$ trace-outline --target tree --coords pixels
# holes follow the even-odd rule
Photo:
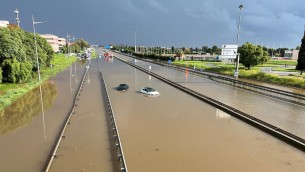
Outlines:
[[[211,48],[209,48],[204,52],[209,53],[213,53]]]
[[[208,48],[208,46],[202,46],[202,50],[203,52],[207,52]]]
[[[300,50],[298,56],[297,64],[296,66],[296,70],[300,70],[300,75],[302,75],[303,71],[305,68],[305,33],[304,31],[304,35],[301,42],[302,42],[301,45]]]
[[[2,83],[2,67],[0,67],[0,83]]]
[[[32,65],[28,62],[19,62],[15,59],[5,59],[2,63],[4,73],[3,77],[4,81],[10,82],[13,83],[22,83],[26,81],[30,76],[32,68]]]
[[[183,55],[184,54],[183,50],[179,49],[176,49],[176,57],[180,58],[179,59],[180,61],[180,59]]]
[[[257,64],[262,64],[268,61],[269,59],[268,54],[266,51],[265,52],[261,46],[255,46],[252,44],[248,42],[246,43],[238,49],[238,51],[240,54],[240,63],[241,63],[246,67],[249,69],[254,66],[259,65]]]
[[[298,46],[297,45],[296,50],[300,50],[300,46]]]
[[[213,47],[212,45],[212,53],[216,53],[218,48],[215,44]]]
[[[173,52],[175,52],[175,47],[173,45],[171,48],[172,53]]]
[[[86,48],[89,48],[90,46],[88,42],[82,39],[78,39],[76,42],[76,45],[77,43],[80,47],[82,51]]]
[[[27,81],[31,76],[33,71],[37,71],[37,65],[35,52],[34,47],[34,35],[31,33],[25,31],[18,27],[9,27],[7,28],[0,28],[0,67],[2,71],[2,81],[7,82],[18,83],[22,83]],[[38,59],[41,67],[48,66],[50,65],[50,62],[53,57],[53,51],[51,47],[46,40],[38,35],[36,35],[37,41],[37,45]]]

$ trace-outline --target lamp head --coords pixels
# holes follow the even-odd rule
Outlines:
[[[17,8],[16,7],[16,11],[15,9],[14,12],[15,14],[19,14],[19,12]]]

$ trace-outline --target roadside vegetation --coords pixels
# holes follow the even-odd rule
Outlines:
[[[70,64],[76,61],[76,57],[73,56],[69,58],[62,54],[55,54],[53,58],[50,63],[52,67],[49,67],[41,68],[41,82],[38,82],[38,77],[37,73],[27,82],[21,84],[9,83],[4,83],[0,84],[0,110],[9,105],[16,100],[22,96],[26,93],[35,88],[51,77],[62,71],[67,68]]]
[[[270,60],[270,63],[256,66],[249,69],[243,65],[240,66],[239,71],[239,77],[241,78],[252,79],[265,82],[283,85],[289,86],[300,87],[305,88],[305,77],[300,75],[299,75],[298,71],[294,68],[287,68],[283,67],[282,61],[278,60]],[[178,61],[178,60],[173,63],[176,65],[182,66],[194,69],[194,65],[195,69],[204,71],[217,73],[225,75],[232,76],[234,75],[235,67],[234,63],[228,64],[221,62],[217,62],[195,61]],[[294,74],[290,74],[289,76],[280,76],[262,71],[262,69],[268,67],[270,67],[272,71],[298,72]],[[292,61],[290,65],[296,63]]]
[[[296,46],[299,51],[298,61],[288,60],[274,60],[269,57],[284,57],[285,51],[290,49],[284,48],[273,49],[258,45],[254,45],[247,42],[237,49],[240,57],[239,77],[249,79],[288,86],[299,87],[305,88],[305,78],[302,74],[305,69],[305,35],[304,35],[301,46]],[[213,47],[203,46],[202,49],[198,48],[177,48],[173,47],[169,48],[163,47],[135,47],[122,45],[113,46],[113,50],[119,51],[125,53],[132,54],[140,58],[148,58],[154,60],[166,61],[171,60],[173,64],[190,68],[200,70],[222,74],[230,76],[234,76],[235,66],[235,62],[219,62],[219,59],[215,57],[221,53],[221,49],[214,45]],[[184,59],[183,56],[194,54],[198,55],[203,54],[207,55],[214,54],[214,60],[215,62],[211,61],[211,57],[206,61],[195,61],[191,55],[191,59],[191,60]],[[276,72],[291,72],[286,76],[282,76]],[[135,52],[135,48],[137,48],[136,53]]]
[[[38,81],[38,66],[35,51],[34,33],[27,32],[16,26],[11,25],[7,28],[0,28],[0,110],[7,106],[31,90],[35,88],[51,77],[64,70],[72,63],[76,61],[76,57],[72,56],[68,57],[64,54],[54,54],[52,48],[46,40],[38,35],[36,35],[37,45],[37,50],[39,65],[41,76],[41,82]],[[91,46],[81,38],[69,46],[69,52],[80,53],[86,48]],[[62,51],[68,53],[68,48],[66,45]]]

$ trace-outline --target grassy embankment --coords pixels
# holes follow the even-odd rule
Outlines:
[[[51,68],[47,67],[48,68],[42,68],[41,71],[41,80],[42,81],[38,82],[38,75],[34,76],[31,80],[26,83],[18,84],[4,83],[0,84],[0,110],[9,105],[16,100],[29,91],[35,88],[41,84],[43,82],[47,80],[51,77],[54,76],[65,69],[72,63],[76,61],[76,57],[71,57],[69,58],[62,54],[56,54],[52,60],[51,62],[52,66]]]
[[[281,60],[271,60],[265,64],[254,67],[248,70],[242,65],[240,66],[239,73],[239,77],[244,78],[257,80],[282,85],[300,87],[305,88],[305,76],[299,75],[299,71],[297,71],[293,68],[289,68],[289,66],[295,66],[297,61]],[[233,76],[235,68],[234,64],[226,64],[222,62],[218,62],[196,61],[175,61],[174,64],[182,66],[185,66],[193,68],[194,66],[198,69],[202,69],[209,72],[213,72],[226,75]],[[291,74],[288,76],[279,76],[275,74],[265,73],[260,70],[265,67],[270,67],[274,71],[297,72],[297,74]],[[282,67],[286,65],[288,67]]]

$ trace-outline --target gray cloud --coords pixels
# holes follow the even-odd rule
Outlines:
[[[67,0],[63,1],[57,0],[48,1],[34,0],[21,1],[19,0],[1,1],[0,12],[0,20],[9,20],[12,24],[14,21],[13,9],[19,8],[22,27],[28,31],[32,31],[31,20],[31,15],[34,14],[35,18],[49,21],[48,24],[39,26],[38,31],[44,33],[62,34],[59,36],[64,36],[68,33],[73,34],[77,37],[82,37],[93,43],[99,44],[120,43],[134,45],[134,29],[137,28],[137,42],[142,45],[185,46],[200,47],[204,45],[218,45],[235,43],[236,39],[239,10],[238,5],[243,2],[246,6],[242,12],[240,39],[240,44],[247,42],[255,43],[257,37],[260,44],[271,45],[293,48],[300,44],[304,32],[305,14],[303,11],[305,5],[305,1],[301,0],[246,0],[242,1],[238,0],[141,0]],[[259,34],[258,38],[255,34]]]
[[[168,9],[159,2],[156,0],[146,0],[149,5],[153,8],[162,12],[167,13],[169,12]]]

